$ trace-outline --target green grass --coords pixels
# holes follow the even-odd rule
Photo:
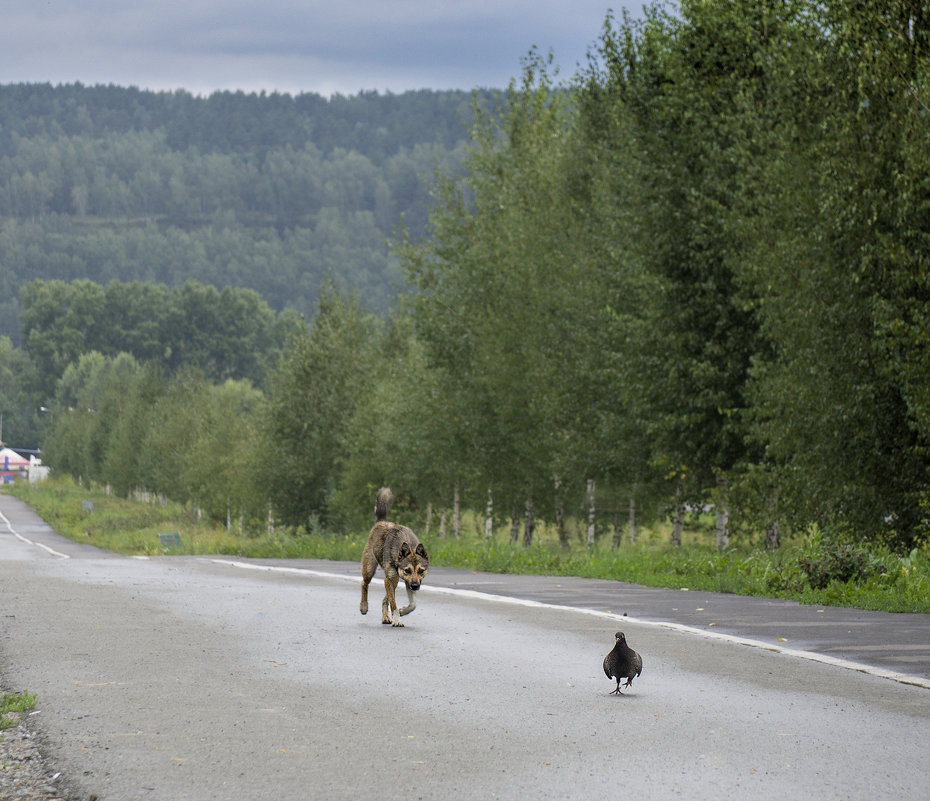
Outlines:
[[[434,562],[492,572],[576,576],[616,580],[651,586],[792,599],[807,604],[842,606],[896,612],[930,612],[930,553],[926,548],[904,559],[887,552],[871,556],[874,573],[855,579],[833,579],[816,588],[798,561],[811,555],[811,544],[788,545],[772,552],[736,546],[719,553],[712,545],[693,545],[676,548],[666,545],[624,546],[617,550],[595,546],[591,551],[572,548],[567,551],[543,544],[524,547],[460,541],[433,541],[431,545]]]
[[[692,521],[679,548],[668,545],[668,526],[662,523],[639,531],[635,546],[625,542],[615,551],[604,538],[591,549],[585,547],[580,523],[571,530],[571,546],[562,548],[552,527],[540,523],[533,546],[510,545],[508,527],[500,528],[489,543],[480,535],[481,521],[465,514],[460,539],[444,538],[418,527],[435,564],[490,572],[577,576],[625,581],[651,586],[786,598],[809,604],[846,606],[887,611],[930,613],[930,546],[901,557],[886,550],[869,550],[826,543],[816,536],[795,540],[772,552],[740,543],[721,552],[713,546],[712,526],[705,520]],[[99,488],[83,488],[64,478],[37,485],[13,484],[4,489],[29,503],[54,529],[66,537],[124,554],[223,554],[247,557],[312,558],[354,561],[359,558],[367,532],[316,534],[282,531],[241,534],[198,519],[193,509],[168,502],[149,503],[113,497]],[[159,541],[158,532],[180,532],[180,547],[167,548]],[[94,510],[86,512],[81,501],[92,501]]]
[[[7,485],[3,490],[27,502],[58,533],[76,542],[89,544],[118,553],[131,555],[202,554],[223,554],[250,557],[268,557],[283,558],[308,557],[342,559],[357,559],[362,547],[350,548],[343,537],[296,535],[278,530],[273,533],[239,534],[235,525],[231,531],[198,517],[195,510],[173,502],[156,499],[152,502],[116,497],[97,487],[80,487],[66,477],[33,485],[18,483]],[[166,548],[158,537],[163,531],[180,533],[180,546]],[[84,504],[88,500],[93,506],[92,511],[85,511]]]
[[[0,694],[0,730],[10,729],[18,723],[19,717],[18,713],[24,713],[35,708],[36,696],[28,693],[15,693],[7,694]]]

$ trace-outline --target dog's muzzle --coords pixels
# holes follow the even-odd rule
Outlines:
[[[412,592],[413,591],[417,591],[420,587],[420,583],[418,582],[410,582],[408,585]]]

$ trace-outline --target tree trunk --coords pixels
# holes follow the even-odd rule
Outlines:
[[[765,546],[767,549],[774,550],[780,547],[780,533],[779,524],[777,518],[773,517],[771,524],[765,528]],[[772,494],[770,505],[774,514],[777,510],[778,502],[778,493],[776,488]]]
[[[676,485],[675,500],[675,511],[673,521],[673,525],[670,540],[671,545],[679,548],[682,544],[682,538],[685,510],[683,499],[684,491],[684,485],[683,478],[680,477]]]
[[[493,532],[493,501],[491,488],[489,486],[488,491],[488,498],[486,507],[485,528],[485,540],[488,541],[492,538]]]
[[[439,538],[445,538],[446,534],[446,522],[447,510],[443,507],[440,517],[439,532],[438,534]]]
[[[460,495],[457,481],[454,487],[453,508],[453,538],[458,539],[460,535]]]
[[[716,546],[718,550],[723,550],[729,545],[728,528],[729,507],[728,504],[728,482],[725,474],[721,471],[717,473],[716,482],[718,491],[715,505],[716,515],[715,532],[716,530]]]
[[[588,515],[587,536],[587,547],[592,548],[595,542],[595,517],[596,513],[595,496],[595,481],[592,479],[588,479],[587,484]]]
[[[516,506],[512,507],[511,518],[510,545],[513,545],[517,543],[519,539],[519,515]]]
[[[561,479],[557,475],[554,482],[556,491],[555,504],[555,517],[559,542],[562,548],[569,548],[569,543],[568,536],[565,524],[563,499],[560,491],[561,487]]]
[[[525,506],[523,546],[528,547],[532,544],[535,527],[534,507],[532,498],[527,498]]]
[[[765,528],[765,549],[774,550],[780,547],[780,535],[779,524],[777,520],[773,520],[770,525]]]
[[[629,529],[628,531],[629,541],[631,545],[635,544],[636,529],[635,518],[635,501],[633,497],[630,498],[629,513]]]
[[[618,505],[614,512],[612,528],[612,545],[611,543],[612,550],[619,550],[621,540],[620,509]]]
[[[426,512],[425,530],[424,534],[428,536],[430,529],[432,518],[433,512],[432,503],[428,501]]]

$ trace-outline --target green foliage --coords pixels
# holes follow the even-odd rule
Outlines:
[[[416,286],[411,314],[429,366],[439,376],[445,405],[441,441],[457,444],[446,458],[447,490],[455,483],[471,504],[481,504],[492,486],[500,510],[507,515],[529,497],[539,499],[551,493],[556,475],[565,486],[601,470],[590,449],[589,432],[598,426],[597,412],[585,403],[587,385],[597,383],[597,354],[591,336],[604,317],[596,277],[586,273],[578,254],[582,231],[566,178],[574,155],[567,148],[572,115],[569,93],[555,84],[552,63],[534,52],[527,58],[522,82],[510,84],[500,116],[477,114],[466,163],[468,178],[463,182],[450,175],[441,182],[430,220],[431,238],[419,244],[405,243],[400,252],[408,279]]]
[[[0,255],[0,332],[19,344],[17,297],[22,286],[36,279],[88,279],[97,284],[157,282],[176,288],[191,278],[206,286],[251,288],[274,309],[293,308],[309,316],[320,285],[333,275],[343,289],[356,288],[373,310],[386,311],[400,276],[385,243],[403,215],[409,229],[422,234],[426,220],[428,183],[436,163],[454,171],[460,162],[472,94],[465,92],[411,92],[396,96],[370,93],[327,100],[315,95],[255,95],[220,93],[201,99],[185,93],[154,93],[122,88],[15,84],[0,87]],[[492,92],[479,92],[482,104],[494,104]]]
[[[733,112],[734,97],[753,65],[755,37],[752,3],[722,4],[682,3],[682,19],[651,11],[641,26],[605,30],[602,44],[603,72],[589,75],[580,124],[601,152],[612,153],[616,171],[597,177],[618,200],[609,219],[625,264],[604,267],[619,325],[609,347],[619,356],[624,393],[639,410],[640,438],[652,449],[650,462],[663,469],[686,473],[691,500],[702,502],[718,471],[730,472],[747,454],[740,413],[745,406],[744,389],[750,360],[757,347],[757,324],[735,291],[734,268],[740,250],[727,225],[739,202],[740,183],[732,152],[741,121]],[[606,118],[598,100],[617,97]]]
[[[818,537],[814,537],[809,544],[810,554],[798,557],[798,564],[807,578],[808,582],[813,589],[824,589],[832,582],[862,581],[876,575],[885,574],[885,568],[864,549],[848,544],[830,543],[824,542]]]
[[[811,586],[801,565],[804,560],[831,560],[829,547],[819,537],[789,543],[774,552],[738,547],[717,551],[705,525],[688,525],[683,548],[672,548],[667,543],[667,524],[643,531],[636,546],[586,548],[582,537],[571,537],[568,549],[561,544],[553,527],[543,525],[531,547],[511,546],[506,527],[496,530],[490,542],[476,531],[476,521],[470,516],[459,539],[441,538],[410,519],[428,545],[434,564],[493,572],[583,576],[663,587],[781,597],[819,605],[838,605],[892,611],[930,613],[930,548],[915,549],[904,558],[882,549],[862,552],[871,574],[845,579],[835,576],[821,588]],[[367,524],[346,534],[295,528],[267,531],[265,520],[247,523],[241,534],[197,517],[192,507],[152,498],[148,501],[120,498],[95,485],[80,486],[64,477],[39,485],[17,484],[3,488],[29,503],[58,532],[73,539],[126,554],[165,554],[157,533],[176,530],[181,536],[180,548],[170,550],[172,554],[222,554],[261,558],[318,558],[358,562],[367,532]],[[93,511],[84,511],[82,500],[92,500]]]
[[[357,560],[365,543],[361,536],[347,537],[276,528],[269,533],[266,520],[244,519],[241,531],[237,520],[231,530],[198,514],[194,505],[177,503],[153,494],[119,497],[99,485],[87,483],[80,485],[68,477],[55,477],[39,485],[18,484],[4,488],[30,504],[59,533],[74,540],[124,554],[163,555],[169,552],[157,535],[168,531],[180,533],[180,546],[169,550],[173,554],[221,554],[233,556],[281,558],[309,557]],[[81,503],[86,500],[92,501],[93,509],[88,512]]]
[[[197,371],[184,371],[167,379],[154,366],[142,367],[127,353],[111,359],[94,352],[82,356],[63,376],[51,413],[52,421],[42,449],[45,462],[57,471],[111,487],[122,498],[137,489],[192,505],[213,520],[230,522],[230,518],[262,519],[267,515],[266,494],[260,482],[264,461],[258,439],[259,423],[263,414],[264,396],[248,382],[231,380],[213,386]]]
[[[721,470],[731,481],[735,528],[761,530],[774,521],[801,529],[813,522],[835,533],[852,528],[859,537],[908,548],[923,537],[921,499],[927,496],[927,434],[917,423],[926,393],[916,389],[924,345],[924,243],[920,235],[926,172],[927,20],[909,4],[745,3],[682,2],[678,16],[651,11],[640,25],[606,26],[600,49],[603,67],[587,76],[581,106],[588,139],[600,152],[618,151],[602,175],[616,201],[613,231],[639,269],[617,269],[616,352],[623,384],[635,397],[631,416],[654,464],[686,472],[693,502],[703,502]]]
[[[540,524],[582,515],[587,479],[596,482],[596,528],[632,500],[650,521],[670,508],[727,510],[734,541],[747,548],[763,531],[789,538],[816,528],[824,540],[801,554],[774,549],[780,560],[741,564],[730,550],[674,567],[729,588],[740,570],[771,591],[845,594],[845,586],[899,586],[906,576],[892,560],[927,541],[930,488],[928,225],[930,16],[914,3],[683,0],[674,14],[654,6],[639,23],[608,18],[588,68],[565,85],[551,60],[530,52],[522,74],[495,103],[477,95],[463,176],[444,139],[393,150],[365,114],[391,106],[378,96],[331,100],[338,124],[311,98],[216,95],[204,104],[183,96],[92,92],[97,116],[55,103],[79,90],[36,91],[36,108],[59,108],[61,131],[38,125],[32,142],[15,114],[0,135],[0,214],[0,289],[8,290],[40,264],[45,278],[22,288],[23,352],[0,348],[0,369],[23,389],[0,389],[23,431],[55,389],[46,453],[53,466],[127,491],[138,487],[200,506],[213,517],[278,518],[303,529],[367,522],[376,486],[391,483],[407,516],[482,508],[490,498],[494,525],[534,505]],[[414,214],[389,256],[382,235],[434,155],[440,167],[424,239]],[[409,284],[385,329],[371,314],[383,276],[400,267]],[[146,275],[145,284],[79,280],[91,263],[112,278],[127,261]],[[211,138],[201,122],[231,108],[249,113]],[[254,452],[267,456],[259,470],[227,469],[223,457],[246,463]],[[359,272],[356,249],[382,254]],[[100,174],[80,173],[88,153],[102,164]],[[520,558],[492,549],[482,557],[495,564]],[[135,108],[134,123],[113,114],[121,101]],[[188,122],[167,120],[170,109],[197,111]],[[530,548],[525,557],[546,567],[551,555]],[[316,299],[326,263],[333,277]],[[313,313],[306,330],[293,309]]]
[[[913,67],[928,60],[926,20],[907,4],[834,4],[818,6],[787,20],[792,49],[781,51],[781,74],[792,73],[793,94],[775,79],[779,92],[769,101],[771,154],[754,172],[760,204],[746,231],[756,243],[740,271],[744,289],[754,300],[769,347],[756,357],[750,389],[752,432],[766,453],[782,519],[802,527],[813,521],[836,533],[852,527],[859,537],[887,541],[905,549],[922,539],[920,501],[927,491],[927,432],[917,424],[921,402],[909,391],[915,375],[908,366],[920,362],[926,330],[920,332],[925,245],[916,235],[925,203],[917,187],[926,165],[926,83],[924,71]],[[896,334],[910,327],[906,345]],[[799,106],[797,96],[812,100]]]
[[[429,368],[422,343],[414,336],[410,319],[398,314],[392,318],[390,328],[381,341],[376,356],[377,367],[365,377],[365,388],[358,396],[355,411],[346,429],[339,476],[329,503],[330,520],[351,528],[362,528],[370,522],[375,491],[381,486],[390,485],[395,493],[395,515],[415,510],[421,514],[429,502],[451,501],[450,494],[459,474],[456,459],[450,457],[461,449],[457,431],[449,424],[450,392],[440,373]]]
[[[462,137],[462,126],[470,109],[471,93],[466,91],[411,91],[396,95],[370,91],[351,96],[336,95],[328,99],[310,92],[294,95],[219,91],[201,98],[184,91],[155,92],[111,85],[86,86],[76,83],[63,85],[39,84],[10,84],[0,87],[0,116],[9,121],[0,133],[0,155],[9,156],[12,148],[28,146],[29,137],[45,136],[58,141],[84,136],[94,140],[109,136],[139,136],[150,131],[172,151],[229,154],[264,154],[276,149],[301,148],[309,141],[323,153],[342,148],[364,153],[379,163],[412,142],[431,141],[451,149]],[[131,143],[118,150],[126,168],[131,165]],[[493,99],[491,91],[482,93],[487,103]],[[29,151],[39,160],[41,147]],[[68,202],[67,193],[61,194],[62,202]]]
[[[327,518],[331,495],[336,489],[341,467],[346,457],[348,432],[356,410],[374,383],[380,367],[377,357],[381,323],[374,316],[362,311],[356,298],[344,300],[331,288],[320,295],[319,310],[309,330],[293,338],[287,353],[270,378],[264,436],[268,449],[267,474],[268,492],[276,514],[292,526],[307,525],[314,515]]]
[[[29,358],[21,349],[15,348],[9,338],[0,335],[0,411],[2,415],[3,429],[1,439],[5,442],[23,445],[39,443],[40,408],[43,404],[43,397],[37,389],[38,378],[34,363]]]
[[[18,693],[3,693],[0,697],[0,730],[8,729],[17,724],[18,720],[18,715],[14,713],[22,713],[30,711],[35,707],[36,699],[36,695],[24,692]]]
[[[35,280],[24,286],[21,293],[24,350],[38,370],[38,381],[48,400],[58,379],[85,354],[93,351],[110,358],[125,352],[141,362],[155,363],[172,372],[182,369],[198,369],[212,380],[247,379],[260,386],[264,381],[266,365],[275,361],[285,346],[284,336],[292,329],[285,314],[278,318],[253,290],[227,287],[220,291],[191,280],[172,290],[160,284],[110,282],[105,288],[85,279],[73,282]]]

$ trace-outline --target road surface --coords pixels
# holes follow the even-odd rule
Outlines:
[[[785,627],[765,626],[762,611],[743,616],[723,598],[718,626],[700,622],[717,595],[666,591],[665,596],[626,585],[567,579],[551,580],[553,597],[545,601],[547,580],[434,570],[403,630],[381,625],[378,613],[358,614],[358,579],[344,563],[260,562],[200,557],[126,558],[62,540],[15,499],[0,495],[0,675],[5,686],[38,694],[36,722],[46,751],[71,788],[102,801],[241,799],[590,799],[631,794],[641,799],[918,799],[930,784],[930,687],[921,655],[928,644],[926,616],[903,616],[901,633],[888,634],[903,661],[887,664],[853,661],[883,649],[857,650],[865,625],[822,623],[833,632],[846,625],[853,647],[812,658],[785,634],[803,633],[814,642],[822,613],[770,604],[770,617]],[[619,627],[644,658],[643,675],[620,698],[600,667]],[[677,602],[681,620],[660,620],[649,612]],[[529,603],[502,596],[524,584]],[[905,630],[917,637],[907,649]]]

